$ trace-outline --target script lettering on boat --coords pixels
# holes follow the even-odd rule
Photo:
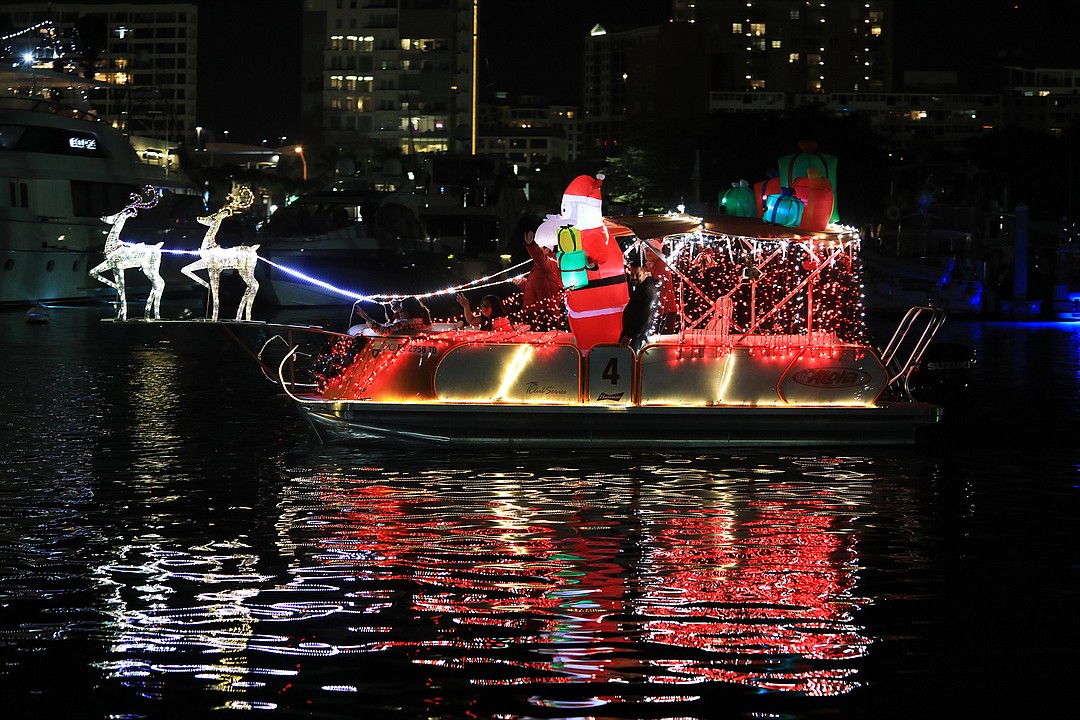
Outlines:
[[[851,388],[866,384],[870,379],[870,375],[860,370],[845,368],[817,368],[800,370],[791,378],[794,382],[807,387],[832,388]]]
[[[569,392],[564,388],[557,388],[550,385],[541,385],[536,381],[527,381],[525,391],[525,395],[558,395],[565,396]]]

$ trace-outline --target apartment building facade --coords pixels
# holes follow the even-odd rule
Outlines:
[[[305,0],[303,19],[304,46],[302,63],[303,83],[302,114],[307,123],[321,129],[325,144],[346,146],[362,138],[401,149],[406,154],[437,152],[470,152],[475,145],[474,67],[476,4],[471,0]]]

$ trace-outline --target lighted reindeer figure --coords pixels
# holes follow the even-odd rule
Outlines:
[[[111,225],[107,235],[103,253],[106,260],[89,271],[90,275],[99,281],[117,290],[118,296],[117,320],[127,320],[127,306],[124,270],[137,267],[151,281],[151,290],[147,299],[144,313],[145,319],[160,319],[160,303],[165,284],[160,272],[163,242],[152,245],[120,241],[120,234],[127,220],[136,216],[141,209],[149,209],[157,205],[160,195],[154,187],[147,185],[140,192],[131,194],[132,202],[116,214],[102,217],[102,221]],[[102,275],[109,270],[113,272],[112,282]]]
[[[260,245],[224,247],[217,245],[215,237],[223,220],[251,206],[255,200],[250,187],[241,186],[226,196],[226,204],[216,212],[208,216],[196,218],[198,222],[208,227],[199,250],[201,259],[182,268],[181,272],[209,290],[212,298],[212,320],[217,322],[219,314],[219,288],[220,274],[226,269],[236,269],[247,286],[238,308],[235,320],[251,320],[252,306],[259,284],[255,278],[255,270],[258,259],[257,251]],[[194,273],[199,270],[207,270],[207,282]]]

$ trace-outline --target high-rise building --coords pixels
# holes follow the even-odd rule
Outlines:
[[[474,64],[476,0],[306,0],[304,12],[303,107],[305,120],[321,129],[325,143],[345,146],[363,139],[399,148],[406,154],[429,152],[470,152],[475,145]]]
[[[807,94],[823,98],[836,93],[888,92],[892,86],[893,65],[892,0],[839,0],[787,3],[746,0],[672,0],[672,21],[657,26],[614,31],[597,24],[584,43],[582,118],[585,152],[599,155],[614,150],[624,135],[625,124],[637,118],[668,119],[704,116],[718,109],[710,97],[735,94],[747,109],[786,110],[804,101]]]
[[[5,2],[0,10],[0,28],[11,28],[16,34],[7,41],[16,51],[20,43],[29,42],[27,62],[42,70],[73,72],[96,85],[86,90],[84,99],[99,116],[132,136],[157,138],[170,146],[185,141],[196,143],[197,6],[189,3],[155,4],[25,3]],[[46,42],[41,30],[50,26],[51,38]],[[36,31],[24,35],[21,29],[38,27]]]
[[[518,175],[526,177],[554,160],[569,162],[579,157],[581,141],[577,106],[550,105],[542,96],[522,96],[516,104],[502,103],[497,105],[485,104],[480,105],[481,124],[477,137],[477,153],[502,156]]]
[[[826,2],[776,2],[764,0],[674,0],[674,21],[692,23],[703,28],[710,40],[713,72],[712,90],[758,90],[793,93],[861,92],[888,92],[892,86],[893,0],[830,0]]]

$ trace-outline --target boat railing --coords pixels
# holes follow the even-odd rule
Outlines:
[[[945,309],[929,306],[917,306],[909,309],[901,320],[881,355],[881,359],[889,374],[888,386],[897,389],[908,400],[912,399],[909,384],[910,377],[919,365],[927,347],[940,329],[946,318]]]
[[[293,346],[280,360],[277,370],[277,380],[267,375],[273,381],[277,382],[286,394],[295,402],[304,402],[298,393],[302,387],[296,381],[295,371],[297,358],[299,351],[299,346]],[[314,384],[303,387],[314,389]]]
[[[97,122],[97,115],[87,107],[85,108],[76,107],[68,103],[31,95],[20,95],[18,96],[6,96],[0,97],[0,106],[6,109],[30,111],[64,116],[93,122]]]
[[[243,327],[245,323],[214,323],[222,328],[237,344],[241,349],[254,359],[266,379],[276,384],[280,384],[290,393],[314,391],[316,384],[302,380],[309,375],[301,360],[314,357],[314,348],[345,336],[318,326],[312,326],[266,323],[253,324],[260,330],[278,331],[258,343],[253,343],[250,337],[244,338],[235,328]],[[282,353],[281,359],[276,357],[278,352]]]

